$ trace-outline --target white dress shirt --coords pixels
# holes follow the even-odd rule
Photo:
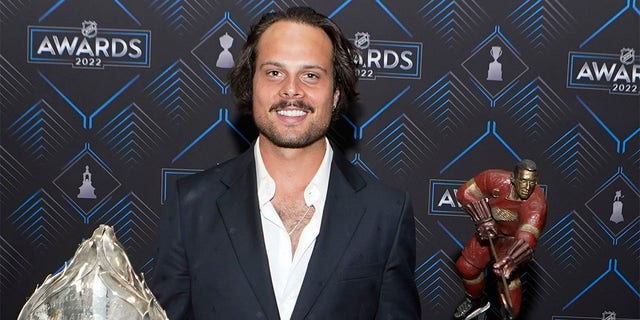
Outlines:
[[[276,187],[275,182],[267,171],[260,153],[260,139],[255,143],[254,153],[256,164],[256,170],[259,206],[265,244],[273,287],[281,320],[290,319],[300,291],[318,234],[319,234],[327,192],[333,151],[327,139],[325,137],[326,149],[325,154],[318,170],[304,191],[304,199],[307,206],[314,206],[315,212],[309,222],[302,231],[296,251],[293,253],[289,234],[271,202],[275,194]]]

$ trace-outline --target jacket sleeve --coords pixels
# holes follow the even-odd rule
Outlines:
[[[158,233],[158,242],[153,276],[150,283],[150,287],[161,306],[166,312],[169,319],[174,320],[183,320],[190,319],[191,307],[189,266],[183,241],[183,236],[180,198],[180,186],[178,183],[176,196],[170,207],[169,212],[161,218]]]
[[[389,256],[384,268],[379,304],[376,319],[420,319],[421,315],[421,309],[420,302],[414,276],[416,253],[415,226],[413,210],[410,199],[406,191],[401,212],[396,228],[394,240]]]

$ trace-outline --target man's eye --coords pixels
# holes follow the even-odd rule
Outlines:
[[[305,74],[305,77],[311,79],[317,79],[318,77],[318,75],[314,73],[309,73]]]
[[[279,71],[275,70],[271,70],[267,72],[267,75],[273,77],[277,77],[281,75],[281,73]]]

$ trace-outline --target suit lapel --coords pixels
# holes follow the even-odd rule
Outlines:
[[[333,274],[337,266],[364,214],[365,208],[361,202],[356,198],[356,191],[364,187],[365,183],[352,165],[340,155],[334,153],[334,161],[332,166],[324,212],[321,227],[307,271],[291,319],[301,319],[306,316]]]
[[[218,199],[218,206],[234,250],[246,277],[253,288],[253,292],[263,309],[267,319],[279,319],[277,306],[271,280],[259,213],[256,182],[255,167],[253,156],[253,147],[239,157],[238,161],[228,168],[223,175],[222,180],[230,189]]]

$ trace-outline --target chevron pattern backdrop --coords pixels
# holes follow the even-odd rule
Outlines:
[[[0,318],[15,319],[23,303],[47,274],[55,273],[100,223],[112,224],[139,274],[153,275],[156,226],[176,179],[204,169],[244,151],[257,135],[249,120],[240,116],[229,93],[228,70],[219,58],[237,55],[251,23],[266,12],[306,4],[332,17],[361,48],[359,106],[336,123],[329,133],[352,161],[382,181],[409,190],[414,201],[418,244],[416,275],[425,319],[448,319],[464,294],[454,263],[474,227],[454,199],[455,190],[470,177],[487,168],[510,168],[523,157],[537,161],[549,205],[548,219],[533,261],[523,270],[523,319],[640,319],[640,248],[640,4],[637,0],[579,1],[541,0],[326,0],[173,0],[3,0],[0,6]],[[615,195],[625,206],[618,219],[611,219]],[[219,40],[225,34],[233,39],[232,47],[223,48]],[[490,72],[492,64],[501,66],[500,73]]]

